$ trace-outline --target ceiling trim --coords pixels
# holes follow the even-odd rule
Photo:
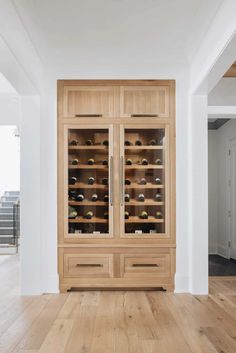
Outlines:
[[[218,129],[230,120],[231,119],[217,119],[213,122],[208,122],[208,130],[216,130]]]

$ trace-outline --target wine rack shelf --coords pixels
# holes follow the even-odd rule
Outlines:
[[[67,203],[71,206],[96,206],[94,207],[99,206],[107,206],[108,204],[107,202],[101,201],[94,201],[85,200],[81,201],[70,201]]]
[[[81,217],[77,217],[74,219],[68,219],[68,222],[71,223],[108,223],[108,220],[103,218],[95,217],[91,218],[93,219],[88,219]]]
[[[125,169],[127,170],[132,169],[164,169],[164,166],[162,165],[150,165],[152,164],[146,165],[140,165],[135,164],[131,165],[125,165]]]
[[[164,185],[160,184],[154,184],[148,183],[145,185],[141,185],[137,183],[133,183],[129,185],[125,185],[125,189],[163,189],[164,187]]]
[[[162,150],[165,148],[162,146],[148,146],[142,145],[140,146],[125,146],[125,150]]]
[[[158,219],[154,217],[149,216],[148,219],[142,219],[137,216],[130,216],[129,219],[125,219],[125,223],[164,223],[164,219]]]
[[[92,185],[84,183],[77,183],[75,184],[67,186],[70,188],[68,189],[105,189],[103,190],[108,189],[108,186],[107,185],[99,184],[92,184]]]
[[[163,206],[164,204],[164,202],[160,202],[150,199],[145,199],[145,201],[139,201],[131,199],[130,201],[126,202],[125,201],[125,205],[130,206]]]
[[[108,151],[108,147],[107,146],[99,145],[88,146],[84,146],[80,145],[82,146],[69,146],[68,149],[71,150],[103,150]]]
[[[103,165],[99,165],[93,164],[95,165],[80,164],[82,165],[69,165],[69,169],[94,169],[107,170],[108,168],[108,167]]]

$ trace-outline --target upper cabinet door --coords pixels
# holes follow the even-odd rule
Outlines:
[[[120,86],[120,117],[151,117],[170,118],[170,89],[169,85],[164,86]]]
[[[109,118],[114,116],[114,88],[110,86],[92,86],[66,85],[64,87],[63,102],[63,112],[64,118],[80,118],[78,117],[85,118]]]

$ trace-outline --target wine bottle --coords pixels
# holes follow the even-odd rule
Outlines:
[[[89,177],[88,181],[88,185],[93,185],[95,182],[95,178],[93,177]]]
[[[148,160],[145,158],[143,158],[141,162],[142,165],[148,165]]]
[[[73,176],[74,177],[70,177],[69,180],[69,184],[71,185],[75,185],[78,180],[77,181],[77,177]]]
[[[84,199],[84,195],[82,193],[78,193],[80,194],[77,194],[76,199],[76,201],[83,201]]]
[[[125,219],[129,219],[129,212],[127,211],[125,211],[124,215]]]
[[[69,143],[70,146],[75,146],[79,145],[79,142],[76,140],[71,140]]]
[[[108,160],[104,159],[103,161],[102,159],[102,164],[106,166],[108,165]]]
[[[145,211],[143,211],[141,212],[139,217],[142,219],[148,219],[148,213]]]
[[[108,178],[103,178],[102,181],[103,186],[104,185],[108,185]]]
[[[157,177],[154,179],[154,183],[157,184],[161,184],[161,179]]]
[[[89,138],[86,142],[86,145],[90,146],[93,145],[93,141],[90,139]]]
[[[144,194],[140,193],[138,196],[138,201],[143,202],[145,201],[145,197]]]
[[[104,140],[103,143],[104,146],[108,146],[109,145],[109,141],[108,140]]]
[[[138,183],[141,185],[146,185],[147,183],[146,179],[145,178],[141,178]]]
[[[93,165],[95,161],[94,160],[93,158],[89,158],[87,163],[89,164],[87,165]]]
[[[75,190],[69,190],[69,198],[72,200],[76,200],[77,196],[77,191]]]
[[[158,192],[155,196],[155,200],[158,201],[162,201],[162,195],[159,193]]]
[[[70,206],[69,205],[68,214],[69,219],[73,219],[77,217],[78,216],[78,212],[77,211],[74,207]]]
[[[130,200],[130,195],[129,194],[125,194],[125,202],[129,202]]]
[[[156,213],[156,218],[158,219],[162,219],[163,217],[162,212],[158,211]]]
[[[124,142],[125,146],[131,146],[132,145],[130,141],[127,140]]]
[[[126,165],[132,165],[132,160],[131,159],[127,159],[126,161]]]
[[[88,219],[92,219],[93,215],[93,212],[91,211],[89,211],[85,213],[84,218]]]
[[[148,144],[149,145],[153,146],[157,145],[157,143],[156,139],[151,139]]]
[[[109,213],[108,212],[104,212],[104,219],[109,219]]]
[[[131,184],[131,180],[129,179],[125,179],[125,185],[130,185]]]
[[[71,162],[72,165],[78,165],[79,164],[79,160],[75,158],[75,160],[74,158]]]
[[[157,165],[161,165],[162,163],[161,159],[157,158],[155,161],[156,166]]]
[[[142,145],[142,141],[140,140],[136,140],[135,143],[136,146],[141,146]]]
[[[104,202],[108,202],[109,200],[109,196],[106,194],[103,199]]]
[[[91,200],[94,202],[98,200],[98,195],[96,193],[91,196]]]

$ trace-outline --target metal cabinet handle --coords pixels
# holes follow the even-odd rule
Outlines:
[[[98,117],[102,117],[102,114],[75,114],[75,117],[92,117],[93,118]]]
[[[160,115],[156,114],[131,114],[131,117],[157,117]]]
[[[124,198],[124,180],[123,182],[124,176],[124,166],[123,168],[124,162],[124,158],[122,155],[120,158],[120,202],[121,206],[123,206]]]
[[[109,190],[110,196],[110,204],[112,207],[113,203],[113,156],[110,156],[110,192]]]
[[[95,264],[76,264],[76,267],[103,267],[103,264],[99,264],[93,263]]]
[[[143,263],[145,264],[139,263],[141,264],[134,264],[136,263],[132,264],[132,267],[159,267],[159,265],[157,264],[151,264]]]

